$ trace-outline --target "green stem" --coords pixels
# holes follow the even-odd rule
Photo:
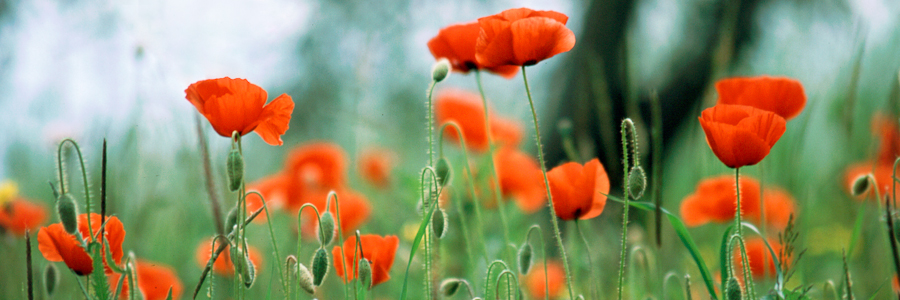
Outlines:
[[[61,141],[58,147],[57,156],[59,172],[60,187],[61,195],[67,192],[64,179],[64,168],[62,156],[62,149],[68,141],[76,151],[78,158],[83,181],[84,193],[86,204],[87,223],[89,231],[89,237],[94,237],[93,228],[91,225],[91,219],[90,215],[91,209],[91,202],[87,177],[84,160],[79,145],[73,140],[68,138]]]
[[[588,242],[582,230],[578,219],[575,219],[575,226],[582,241],[584,245],[586,252],[586,256],[588,260],[588,264],[589,274],[590,281],[588,283],[592,299],[599,299],[596,288],[597,284],[597,281],[595,281],[595,277],[593,265],[591,255],[591,250]]]
[[[739,182],[740,177],[739,172],[740,168],[735,168],[735,176],[736,198],[736,203],[735,222],[736,234],[743,240],[741,221],[741,215],[740,180]]]
[[[627,243],[627,229],[630,193],[629,154],[628,148],[629,143],[627,131],[631,131],[632,136],[634,135],[633,128],[626,125],[631,122],[628,118],[622,121],[621,129],[622,151],[623,158],[622,160],[623,170],[623,186],[624,198],[622,231],[620,257],[617,287],[617,299],[621,300],[623,296],[624,276],[626,255]]]
[[[434,159],[434,107],[432,99],[434,89],[436,85],[437,81],[432,81],[429,86],[427,94],[427,120],[428,134],[427,138],[428,142],[428,155],[429,157],[428,166],[433,168],[435,166]],[[425,287],[426,299],[432,299],[432,285],[433,272],[432,265],[432,251],[431,246],[432,240],[430,232],[426,232],[423,238],[425,255]],[[436,187],[430,183],[428,186],[428,197],[422,199],[424,208],[428,202],[437,202],[434,191]],[[426,214],[422,214],[424,219]],[[426,226],[430,226],[430,222]]]
[[[456,122],[451,120],[441,125],[440,134],[439,132],[440,138],[438,140],[439,145],[438,149],[440,157],[443,157],[443,135],[447,127],[453,127],[459,137],[464,161],[464,168],[466,172],[472,199],[475,203],[474,208],[476,216],[476,220],[478,225],[478,234],[480,238],[483,252],[483,256],[485,264],[488,264],[488,252],[484,240],[484,229],[480,207],[481,203],[477,196],[474,176],[470,166],[466,143],[463,133],[459,126]],[[463,210],[460,201],[455,201],[457,204],[457,208],[461,216],[464,233],[467,237],[467,244],[469,244],[470,240],[468,236],[468,230]],[[468,247],[467,250],[472,251]]]
[[[543,265],[544,269],[544,274],[545,300],[549,300],[549,285],[548,272],[547,259],[544,241],[543,240],[543,236],[541,227],[536,224],[530,227],[526,235],[526,242],[528,242],[530,238],[532,231],[537,230],[540,235],[538,239],[540,243],[541,247],[541,254],[544,261]]]
[[[543,155],[542,145],[538,121],[536,112],[527,79],[525,66],[522,66],[522,71],[523,79],[531,110],[535,129],[535,139],[537,146],[538,157],[543,177],[547,195],[550,216],[553,227],[553,231],[557,244],[560,249],[560,255],[564,266],[567,289],[569,294],[570,299],[575,299],[574,292],[572,286],[572,280],[565,249],[560,235],[559,226],[549,184],[545,162]]]

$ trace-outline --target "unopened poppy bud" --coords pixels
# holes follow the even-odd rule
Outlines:
[[[576,300],[583,300],[585,299],[583,295],[578,295],[576,298]]]
[[[451,70],[451,67],[448,59],[444,58],[440,58],[433,66],[432,71],[432,77],[434,82],[439,82],[447,78]]]
[[[56,289],[59,283],[59,274],[58,270],[53,263],[48,264],[44,271],[43,277],[44,281],[43,280],[45,290],[48,296],[52,296]]]
[[[441,282],[440,287],[440,291],[443,297],[451,297],[456,294],[462,284],[460,279],[456,278],[448,278]]]
[[[871,186],[872,174],[865,174],[857,177],[851,186],[851,194],[854,196],[859,196],[864,194],[868,192]]]
[[[306,266],[301,263],[298,263],[297,268],[298,274],[297,274],[300,287],[309,294],[311,295],[315,293],[315,286],[313,283],[313,277],[309,270]]]
[[[725,300],[742,300],[742,293],[741,288],[736,278],[732,276],[728,280],[726,284],[725,290]]]
[[[528,274],[533,263],[533,248],[530,243],[525,242],[518,251],[517,256],[517,261],[519,269],[521,274]]]
[[[442,238],[445,234],[447,229],[447,217],[446,212],[442,209],[438,208],[436,212],[432,215],[432,228],[435,235],[438,239]]]
[[[362,285],[369,289],[372,287],[372,268],[371,264],[368,259],[364,258],[359,260],[358,276]]]
[[[646,187],[647,183],[645,172],[641,166],[638,165],[633,167],[629,173],[629,194],[636,200],[642,197]]]
[[[335,227],[335,221],[333,215],[330,211],[326,211],[320,218],[320,224],[319,222],[320,230],[316,232],[319,236],[319,240],[322,247],[329,245],[333,240],[336,232]]]
[[[313,285],[317,286],[321,285],[325,277],[328,272],[329,267],[329,263],[327,255],[327,251],[320,247],[315,254],[312,261],[312,265]]]
[[[438,182],[443,186],[447,185],[452,175],[452,170],[451,166],[449,162],[446,158],[441,158],[437,163],[435,167],[435,171],[438,178]]]
[[[73,197],[68,193],[66,193],[61,195],[57,202],[57,209],[58,215],[64,227],[66,232],[70,234],[75,234],[78,229],[77,222],[78,210]]]
[[[250,288],[255,281],[256,277],[256,268],[252,261],[246,253],[245,251],[238,251],[241,255],[242,259],[241,258],[242,270],[241,275],[244,284],[246,288]]]
[[[232,148],[232,149],[228,155],[226,165],[226,171],[229,183],[229,187],[231,191],[237,191],[240,187],[243,180],[243,176],[244,164],[243,159],[240,152],[236,148]]]
[[[238,220],[238,210],[237,206],[234,206],[229,212],[226,218],[225,228],[224,229],[229,232],[230,232],[234,229],[237,224]]]
[[[571,136],[573,128],[573,124],[571,120],[567,118],[562,118],[557,124],[557,128],[560,135],[564,137],[569,136]]]

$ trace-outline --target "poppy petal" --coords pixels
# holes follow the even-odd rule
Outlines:
[[[580,219],[590,219],[598,216],[603,212],[610,189],[610,184],[607,173],[598,159],[594,159],[585,164],[585,168],[586,172],[590,172],[590,175],[584,174],[593,180],[592,181],[589,186],[593,188],[588,190],[592,193],[588,196],[591,201],[590,209],[581,216]]]
[[[76,274],[83,275],[90,274],[93,270],[92,258],[81,248],[73,235],[67,233],[60,222],[41,229],[38,234],[38,246],[39,250],[48,261],[63,261],[69,269],[73,270]]]
[[[513,64],[515,60],[513,45],[513,32],[509,30],[511,22],[495,16],[491,16],[479,19],[479,23],[482,30],[476,44],[476,59],[479,64],[488,67],[493,67]]]
[[[280,146],[284,143],[280,137],[288,130],[292,112],[294,108],[294,103],[291,97],[286,94],[282,94],[271,102],[263,107],[259,117],[259,121],[254,131],[267,143],[271,145]]]
[[[542,17],[532,17],[513,22],[511,23],[510,28],[513,37],[512,42],[512,47],[517,65],[527,65],[536,63],[542,60],[570,50],[575,46],[575,36],[573,32],[564,26],[566,25],[550,18]]]
[[[745,77],[731,78],[718,81],[715,86],[720,97],[719,103],[728,104],[746,105],[773,112],[788,120],[797,116],[804,109],[806,102],[806,97],[802,85],[799,81],[790,78],[780,77],[759,76],[746,78]]]

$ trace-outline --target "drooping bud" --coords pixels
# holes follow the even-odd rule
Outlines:
[[[432,229],[435,235],[438,239],[442,238],[445,234],[447,229],[447,217],[446,213],[442,208],[438,208],[432,216]]]
[[[322,247],[329,245],[333,240],[336,232],[334,216],[330,211],[326,211],[325,213],[321,215],[319,225],[321,230],[316,231],[319,236],[319,240]]]
[[[445,58],[441,58],[433,64],[432,73],[432,77],[434,82],[438,82],[442,81],[447,78],[451,70],[451,66],[449,60]]]
[[[57,201],[57,209],[58,215],[66,231],[70,234],[75,234],[78,230],[77,222],[78,210],[73,197],[68,193],[66,193],[61,195]]]
[[[59,272],[53,263],[49,263],[45,269],[43,275],[43,281],[45,290],[48,296],[52,296],[56,289],[59,284]]]
[[[452,175],[452,170],[451,166],[449,162],[446,158],[441,158],[437,163],[435,167],[435,172],[438,178],[438,183],[442,186],[446,186],[449,182]]]
[[[314,255],[312,262],[313,285],[317,286],[321,285],[325,277],[328,272],[329,267],[329,263],[327,255],[327,251],[323,248],[319,248]]]
[[[440,291],[443,297],[451,297],[456,294],[462,284],[461,280],[457,278],[448,278],[441,282],[440,287]]]
[[[643,169],[640,165],[638,165],[631,168],[628,179],[629,183],[629,193],[632,197],[632,199],[636,200],[642,197],[647,185],[646,175]]]
[[[851,186],[851,194],[854,196],[859,196],[864,194],[868,192],[871,186],[872,174],[865,174],[857,177],[856,178]]]
[[[232,148],[227,158],[226,167],[226,172],[228,180],[229,186],[230,191],[237,191],[240,187],[243,180],[244,164],[241,154],[238,149]]]
[[[255,281],[256,277],[256,268],[255,266],[249,257],[248,252],[243,249],[238,248],[236,257],[233,256],[232,259],[235,267],[235,271],[240,275],[243,280],[243,284],[248,288],[252,286]]]
[[[231,233],[229,232],[233,231],[238,221],[238,208],[239,207],[235,206],[229,212],[226,218],[225,227],[225,231]]]
[[[736,278],[732,276],[728,280],[726,284],[725,290],[725,300],[742,300],[742,293],[741,288]]]
[[[363,286],[364,286],[369,290],[372,286],[372,268],[371,264],[367,258],[363,258],[359,260],[358,277]]]
[[[297,266],[298,268],[298,276],[299,286],[306,292],[311,295],[315,293],[315,286],[313,283],[313,277],[309,270],[306,266],[299,262]]]
[[[533,264],[533,248],[530,243],[525,242],[518,251],[517,256],[517,261],[520,273],[524,275],[529,273],[530,269]]]

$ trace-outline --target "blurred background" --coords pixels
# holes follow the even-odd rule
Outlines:
[[[122,220],[128,233],[124,246],[142,257],[174,266],[185,284],[187,297],[200,274],[192,256],[197,243],[211,233],[212,223],[200,165],[195,110],[184,98],[184,89],[197,80],[227,76],[245,78],[267,90],[270,99],[285,92],[297,103],[283,147],[270,147],[253,134],[244,139],[248,181],[278,172],[289,149],[313,140],[329,140],[341,145],[351,158],[350,183],[369,197],[375,209],[364,231],[400,235],[407,223],[390,218],[397,212],[377,209],[400,202],[410,223],[416,221],[414,185],[426,160],[425,94],[434,60],[425,44],[440,28],[517,7],[561,11],[570,17],[567,25],[577,36],[576,48],[528,69],[543,132],[548,168],[567,160],[555,127],[561,119],[572,120],[575,147],[583,158],[600,157],[615,187],[621,186],[618,125],[623,117],[635,118],[649,154],[650,93],[656,91],[662,104],[664,148],[662,170],[663,206],[677,214],[680,199],[692,192],[700,179],[730,172],[709,151],[696,119],[702,109],[715,103],[714,81],[725,77],[769,74],[795,78],[803,83],[808,99],[805,111],[793,122],[768,159],[745,172],[788,190],[796,198],[802,245],[809,249],[797,283],[817,284],[841,278],[840,250],[846,245],[859,212],[878,220],[876,205],[849,199],[842,182],[845,166],[872,157],[878,144],[869,127],[873,114],[880,111],[896,119],[900,103],[900,17],[900,2],[892,0],[741,0],[404,1],[206,0],[194,1],[0,0],[0,129],[0,178],[17,182],[21,196],[52,206],[54,198],[47,182],[56,178],[55,151],[60,140],[69,136],[83,145],[94,190],[98,184],[100,144],[105,137],[110,142],[110,210]],[[859,295],[874,295],[891,273],[881,226],[872,220],[850,267],[861,273],[855,289]],[[525,124],[524,148],[534,154],[530,116],[520,75],[510,80],[484,75],[486,91],[495,111]],[[354,171],[358,152],[374,146],[392,149],[399,159],[394,174],[399,188],[387,193],[366,185]],[[621,204],[610,204],[602,216],[586,223],[597,232],[594,261],[607,271],[616,266]],[[0,298],[17,299],[22,295],[23,241],[6,235],[0,245],[1,265]],[[695,274],[697,270],[665,223],[659,270]],[[402,238],[391,280],[374,295],[388,300],[399,289],[410,243]],[[212,159],[220,180],[229,143],[216,135],[203,121]],[[714,261],[722,227],[706,225],[693,231],[710,261]],[[633,215],[634,243],[652,245],[653,217],[638,211]],[[474,76],[454,73],[436,89],[454,87],[476,91]],[[525,216],[510,207],[512,225],[538,223],[549,229],[546,212]],[[604,291],[614,291],[614,272],[602,276]],[[268,246],[259,227],[260,248]],[[165,242],[177,235],[185,244]],[[289,229],[281,237],[290,245]],[[71,281],[63,288],[76,291]],[[289,224],[289,216],[275,221]],[[512,233],[518,241],[524,232]]]

